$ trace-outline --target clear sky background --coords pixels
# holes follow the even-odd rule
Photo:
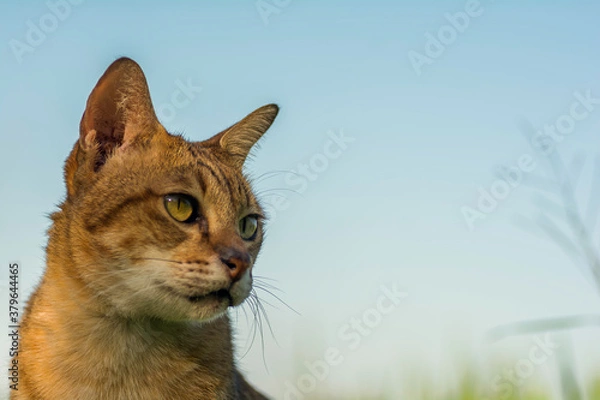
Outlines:
[[[268,236],[256,270],[283,292],[275,292],[301,315],[294,313],[265,293],[266,306],[277,345],[266,328],[264,350],[258,338],[240,362],[252,381],[276,398],[282,398],[286,382],[294,382],[307,371],[304,364],[322,357],[328,347],[340,348],[344,359],[318,387],[363,388],[383,382],[397,385],[397,375],[422,365],[443,369],[460,350],[480,356],[503,349],[513,363],[528,353],[509,341],[490,346],[478,344],[486,330],[503,323],[544,317],[599,313],[600,301],[583,263],[575,263],[551,240],[515,225],[515,217],[534,218],[541,209],[533,188],[520,183],[470,230],[460,209],[477,206],[481,188],[498,187],[498,166],[516,166],[523,154],[536,165],[527,177],[552,175],[543,155],[530,146],[517,122],[525,119],[536,129],[565,120],[578,95],[591,97],[587,112],[556,145],[556,150],[568,160],[580,154],[582,172],[576,198],[583,211],[591,204],[594,160],[600,153],[600,54],[598,50],[600,4],[592,1],[483,1],[473,9],[464,1],[270,1],[272,14],[261,14],[255,1],[85,1],[53,19],[51,1],[0,2],[0,190],[0,259],[5,266],[16,260],[21,266],[21,293],[29,294],[43,272],[47,216],[63,198],[62,165],[78,135],[78,125],[88,95],[105,68],[118,56],[130,56],[144,68],[156,108],[167,110],[179,84],[189,82],[203,89],[190,97],[189,104],[161,117],[166,128],[196,141],[209,137],[265,103],[276,102],[282,110],[248,167],[254,177],[272,171],[299,171],[300,165],[312,162],[319,171],[304,186],[282,174],[264,176],[255,184],[272,213]],[[405,289],[409,297],[376,325],[355,350],[337,333],[353,318],[376,306],[383,285]],[[573,332],[581,374],[600,357],[597,328]],[[324,166],[322,155],[332,136],[342,134],[353,140]],[[456,31],[445,16],[467,11],[474,15]],[[238,344],[243,350],[250,333],[240,313]],[[442,50],[428,47],[429,35],[446,34]],[[596,250],[600,242],[592,218],[586,216]],[[410,57],[430,52],[426,63],[416,68]],[[43,28],[49,32],[38,38],[29,31]],[[6,290],[7,270],[0,277]]]

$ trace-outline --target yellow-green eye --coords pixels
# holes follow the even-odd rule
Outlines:
[[[180,222],[190,222],[196,218],[197,212],[196,201],[190,196],[179,194],[169,194],[164,197],[164,204],[167,211],[171,217]]]
[[[257,215],[248,215],[240,220],[239,225],[240,236],[245,240],[253,240],[255,237],[258,230],[258,219]]]

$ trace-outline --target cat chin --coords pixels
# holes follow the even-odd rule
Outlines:
[[[237,307],[244,303],[247,297],[237,298],[231,302],[223,301],[206,301],[189,306],[183,309],[178,309],[185,315],[184,320],[200,322],[211,322],[226,315],[229,308]]]
[[[239,305],[242,301],[238,299],[234,302],[229,295],[210,294],[197,299],[191,298],[181,295],[171,293],[171,300],[165,302],[165,308],[160,311],[158,317],[165,320],[178,321],[210,322],[223,316],[227,313],[227,309]]]

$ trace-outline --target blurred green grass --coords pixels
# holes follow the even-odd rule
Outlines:
[[[475,379],[470,375],[466,375],[461,381],[457,389],[444,393],[435,394],[431,386],[425,386],[415,392],[408,394],[400,395],[396,393],[388,393],[383,390],[380,392],[365,394],[367,393],[345,394],[342,395],[331,392],[322,392],[313,395],[307,394],[303,400],[555,400],[559,399],[568,400],[577,400],[575,399],[567,399],[542,387],[529,387],[514,390],[512,393],[484,394],[489,382],[480,381]],[[588,394],[583,396],[579,400],[600,400],[600,373],[599,377],[588,383],[586,392]]]
[[[389,389],[384,388],[360,391],[356,393],[340,393],[326,387],[320,388],[314,393],[304,393],[302,400],[560,400],[600,400],[600,370],[595,377],[579,384],[583,386],[580,390],[582,394],[577,399],[565,397],[551,390],[550,386],[558,387],[559,376],[556,376],[556,382],[545,382],[533,379],[523,386],[514,386],[509,390],[493,392],[490,380],[482,378],[480,373],[473,367],[465,368],[463,364],[463,372],[456,382],[451,383],[452,389],[440,390],[432,380],[427,377],[423,370],[410,377],[403,377],[409,381],[409,388],[404,390],[400,393],[392,388],[395,382],[390,382]]]

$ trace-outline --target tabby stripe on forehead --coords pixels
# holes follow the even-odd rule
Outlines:
[[[207,154],[203,148],[194,145],[190,145],[189,148],[190,153],[197,159],[205,159],[207,156]],[[218,177],[212,169],[207,165],[200,160],[197,160],[196,164],[201,167],[208,169],[212,176],[218,181]],[[201,178],[197,180],[199,184],[203,193],[206,193],[207,189],[205,180]]]
[[[201,167],[206,168],[213,177],[218,183],[219,185],[223,185],[223,179],[221,175],[217,173],[215,169],[211,166],[207,164],[202,161],[197,161],[197,165]]]
[[[208,169],[211,174],[217,181],[220,186],[224,186],[228,189],[230,198],[233,198],[233,189],[231,185],[230,179],[228,179],[227,174],[223,172],[219,166],[219,162],[215,160],[213,154],[205,148],[195,146],[191,146],[190,149],[191,152],[195,157],[201,159],[196,162],[200,166]],[[210,165],[202,161],[203,160],[210,162]]]
[[[238,184],[238,191],[239,189],[241,196],[239,197],[245,197],[246,205],[248,205],[250,204],[250,200],[249,191],[247,185],[239,181]]]
[[[189,150],[192,154],[193,156],[197,158],[201,157],[201,153],[204,153],[204,149],[203,148],[192,145],[189,145]]]
[[[198,165],[207,168],[213,177],[217,180],[218,184],[222,187],[226,187],[229,192],[230,198],[233,198],[233,190],[230,179],[229,180],[227,176],[220,168],[218,162],[211,165],[205,163],[201,161],[198,161]]]
[[[234,199],[234,190],[232,185],[231,178],[230,180],[222,170],[221,173],[223,173],[227,188],[229,192],[229,197],[232,199]]]
[[[196,180],[198,183],[202,192],[202,193],[206,193],[207,189],[206,183],[204,178],[202,177],[204,176],[198,176]],[[200,165],[200,163],[197,164]]]

